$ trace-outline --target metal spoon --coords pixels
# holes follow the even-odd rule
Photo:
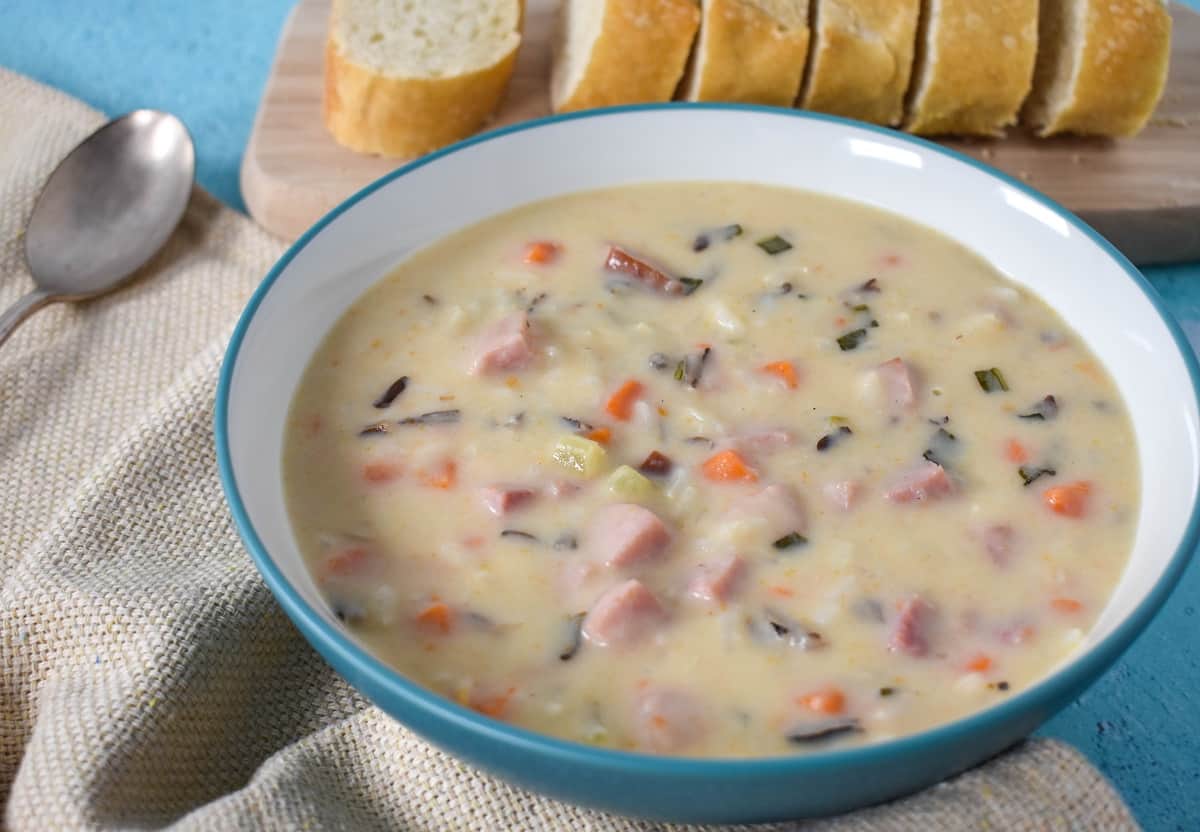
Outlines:
[[[77,146],[51,174],[34,208],[25,236],[25,258],[36,287],[0,316],[0,345],[31,314],[51,302],[87,300],[121,286],[162,247],[183,216],[194,181],[195,155],[192,139],[183,123],[172,114],[151,110],[137,110],[109,122]]]

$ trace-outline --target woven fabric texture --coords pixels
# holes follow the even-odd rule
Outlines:
[[[197,190],[179,231],[136,283],[115,295],[83,305],[51,307],[30,320],[0,351],[0,791],[12,830],[156,828],[173,824],[179,829],[652,830],[670,827],[605,815],[529,794],[474,770],[432,748],[366,702],[307,646],[272,599],[236,535],[218,483],[211,425],[217,373],[232,322],[283,247],[247,220]],[[1077,752],[1058,743],[1035,740],[949,783],[902,801],[835,819],[766,827],[836,832],[866,830],[1112,830],[1137,827],[1115,791]],[[41,184],[61,158],[103,119],[76,100],[0,69],[0,303],[9,304],[32,285],[23,261],[22,232]]]

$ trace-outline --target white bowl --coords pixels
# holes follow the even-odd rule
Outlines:
[[[597,111],[529,123],[478,137],[407,166],[363,190],[325,217],[285,254],[250,301],[228,350],[217,405],[218,448],[223,480],[236,521],[267,582],[304,633],[341,672],[394,716],[456,753],[528,785],[572,799],[637,814],[693,820],[745,820],[845,810],[932,783],[1014,742],[1081,692],[1127,647],[1161,605],[1195,545],[1200,471],[1196,360],[1153,289],[1120,254],[1072,215],[1022,184],[943,148],[893,132],[815,114],[755,107],[669,105]],[[1056,308],[1110,370],[1129,408],[1139,450],[1143,494],[1133,552],[1115,592],[1076,656],[1044,681],[978,715],[910,737],[861,748],[771,760],[689,761],[621,754],[558,741],[488,720],[425,691],[373,659],[333,618],[305,569],[289,524],[281,481],[281,450],[288,407],[302,372],[322,338],[349,305],[411,252],[469,224],[528,202],[577,191],[639,182],[696,180],[768,183],[851,199],[905,216],[957,240]],[[659,778],[659,796],[650,795],[632,779]],[[609,777],[611,785],[572,785],[572,777]],[[743,782],[745,800],[712,785]]]

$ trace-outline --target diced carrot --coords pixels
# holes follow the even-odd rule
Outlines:
[[[511,389],[517,389],[520,385],[520,379],[515,376],[507,376],[504,381],[505,385]]]
[[[981,653],[973,656],[965,665],[965,669],[975,672],[985,672],[990,669],[992,662],[991,657]]]
[[[549,265],[556,261],[561,250],[560,246],[554,243],[546,241],[536,241],[528,244],[525,248],[524,259],[526,263],[538,265]]]
[[[641,383],[632,379],[627,381],[610,397],[605,406],[605,410],[618,421],[628,421],[632,414],[633,405],[644,389]]]
[[[445,635],[450,633],[454,625],[454,613],[445,603],[435,602],[430,604],[417,614],[415,619],[418,625],[425,629]]]
[[[599,427],[591,430],[585,433],[584,437],[601,444],[607,444],[611,440],[612,432],[610,428],[604,427]]]
[[[448,490],[454,487],[457,481],[457,464],[452,460],[445,460],[438,468],[431,470],[421,469],[418,473],[418,477],[421,483],[429,487]]]
[[[404,470],[399,464],[379,461],[365,463],[362,470],[363,479],[368,482],[377,484],[389,482],[399,477]]]
[[[369,559],[369,552],[367,546],[355,545],[340,550],[329,556],[324,563],[324,572],[329,575],[336,576],[349,576],[361,569]]]
[[[702,472],[707,479],[718,482],[729,482],[736,481],[755,482],[758,478],[756,473],[735,450],[730,449],[719,452],[704,462],[702,466]]]
[[[1019,464],[1029,461],[1030,455],[1029,451],[1020,441],[1011,438],[1005,444],[1004,451],[1005,457],[1008,461]]]
[[[799,703],[815,712],[828,715],[834,715],[842,712],[845,704],[845,696],[841,691],[835,688],[826,689],[798,697]]]
[[[472,697],[469,704],[476,711],[493,718],[500,718],[507,709],[513,696],[516,691],[516,687],[510,687],[507,691],[498,695],[487,697]]]
[[[1048,508],[1058,514],[1070,517],[1082,517],[1086,511],[1088,496],[1091,490],[1090,482],[1078,481],[1068,484],[1047,488],[1043,493],[1043,499]]]
[[[768,587],[768,592],[778,597],[787,598],[793,597],[795,593],[790,587],[779,585],[772,585]]]
[[[1050,603],[1052,608],[1063,613],[1075,613],[1081,610],[1083,605],[1077,600],[1070,598],[1053,598]]]
[[[790,362],[786,361],[777,361],[766,364],[760,368],[763,372],[776,376],[782,380],[788,389],[796,389],[799,384],[798,375],[794,365]]]

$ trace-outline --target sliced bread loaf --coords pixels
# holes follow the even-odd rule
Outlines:
[[[921,134],[995,135],[1013,122],[1031,86],[1037,44],[1038,0],[924,0],[917,46],[917,54],[904,129]]]
[[[1043,136],[1064,132],[1125,136],[1136,134],[1144,127],[1162,95],[1167,76],[1172,22],[1164,0],[1042,0],[1039,30],[1040,44],[1032,93],[1023,110],[1021,119]]]
[[[812,36],[813,42],[800,103],[805,108],[886,125],[898,124],[903,115],[904,96],[909,83],[920,4],[920,0],[813,0]]]
[[[808,51],[808,0],[701,0],[702,14],[699,34],[684,85],[685,96],[692,101],[735,101],[788,107],[793,105],[798,94]]]
[[[557,112],[621,104],[670,100],[683,73],[699,23],[700,13],[696,0],[565,0],[561,8],[551,73],[551,106]]]
[[[413,157],[465,137],[479,129],[498,106],[512,73],[519,44],[523,5],[519,0],[334,0],[326,51],[323,112],[326,125],[339,143],[358,151],[397,157]]]

